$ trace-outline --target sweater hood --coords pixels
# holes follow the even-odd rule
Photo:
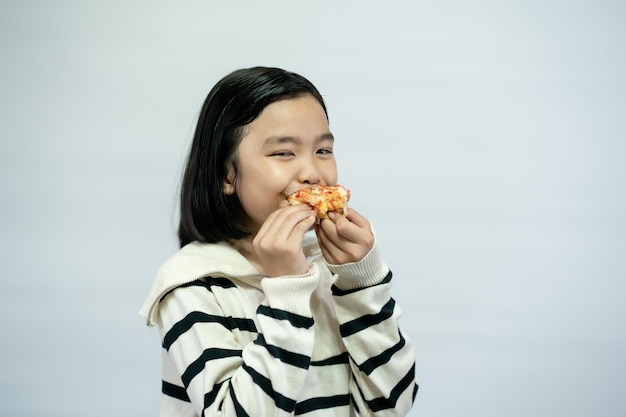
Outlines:
[[[177,287],[207,276],[220,277],[225,277],[235,280],[245,280],[248,285],[261,287],[261,281],[266,275],[258,272],[236,249],[226,242],[214,243],[191,242],[162,264],[157,273],[152,286],[139,314],[147,320],[147,325],[152,326],[158,321],[158,303],[164,295]],[[304,252],[310,262],[321,255],[316,237],[306,234],[303,244]]]

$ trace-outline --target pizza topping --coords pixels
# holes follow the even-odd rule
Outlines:
[[[307,204],[313,208],[316,212],[316,217],[320,219],[324,219],[328,218],[327,212],[332,211],[338,211],[344,209],[350,197],[350,191],[341,185],[329,186],[320,185],[314,187],[303,189],[296,192],[287,197],[288,202],[292,205],[299,204]]]

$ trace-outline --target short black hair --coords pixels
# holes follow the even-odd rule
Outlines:
[[[266,67],[253,67],[234,71],[223,78],[211,89],[204,102],[199,117],[183,175],[180,199],[180,219],[178,231],[179,243],[181,247],[193,241],[212,243],[249,236],[250,232],[243,224],[246,215],[236,194],[228,195],[223,192],[224,179],[231,168],[237,176],[237,150],[245,130],[245,126],[254,121],[269,104],[284,99],[293,98],[308,94],[317,99],[328,117],[324,100],[315,86],[301,75],[278,68]]]

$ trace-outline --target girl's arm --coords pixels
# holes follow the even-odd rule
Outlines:
[[[310,361],[314,339],[312,330],[313,320],[309,305],[311,295],[317,286],[319,275],[317,268],[312,268],[309,273],[296,279],[292,277],[265,279],[261,282],[266,296],[256,312],[257,327],[242,306],[246,305],[242,292],[226,279],[210,279],[196,282],[173,291],[161,301],[159,326],[163,337],[163,347],[174,364],[195,410],[201,416],[269,415],[273,416],[290,415],[294,412],[297,395],[301,391]]]
[[[401,314],[400,308],[390,294],[392,275],[379,257],[377,248],[376,247],[361,261],[338,266],[328,265],[332,272],[337,273],[338,277],[332,289],[340,326],[340,332],[346,348],[349,353],[353,377],[351,391],[362,415],[391,416],[405,416],[412,406],[417,389],[415,377],[415,356],[411,342],[398,326],[398,320]]]
[[[354,378],[351,391],[361,413],[367,415],[405,416],[411,408],[417,389],[415,378],[415,356],[410,340],[399,330],[398,321],[401,311],[390,294],[392,275],[380,256],[368,221],[351,208],[345,216],[333,215],[329,221],[322,221],[317,230],[320,246],[330,270],[339,276],[332,288],[343,341],[349,353]]]

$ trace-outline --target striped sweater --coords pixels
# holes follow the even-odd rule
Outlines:
[[[149,325],[158,325],[162,338],[162,389],[161,416],[335,416],[405,416],[411,407],[416,393],[414,353],[410,341],[398,328],[400,309],[390,295],[391,273],[380,257],[376,247],[360,262],[343,265],[329,265],[324,262],[315,241],[304,246],[310,262],[310,272],[301,276],[268,278],[258,273],[239,252],[227,244],[189,244],[163,264],[140,314],[146,317]]]

